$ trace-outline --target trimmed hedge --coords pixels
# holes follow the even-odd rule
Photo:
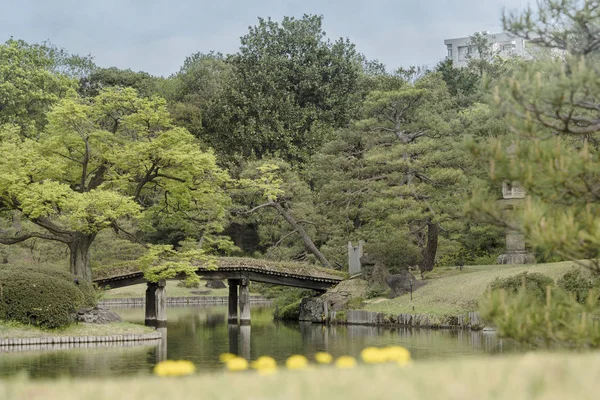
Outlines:
[[[95,291],[90,283],[82,282],[76,285],[74,276],[65,271],[54,268],[27,266],[2,266],[0,270],[0,319],[13,320],[23,323],[48,328],[56,328],[67,325],[73,322],[75,312],[79,307],[95,305],[96,301]]]
[[[494,291],[503,289],[509,293],[516,294],[520,289],[525,288],[527,292],[529,292],[541,299],[545,298],[547,289],[547,286],[554,286],[555,283],[553,279],[540,273],[532,273],[524,272],[503,279],[497,278],[489,285],[489,290]]]
[[[582,274],[582,270],[574,268],[568,272],[557,281],[557,285],[573,295],[578,303],[585,304],[588,300],[590,293],[593,289],[596,291],[595,295],[597,295],[600,288],[600,278],[588,278]]]

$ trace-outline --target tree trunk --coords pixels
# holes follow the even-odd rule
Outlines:
[[[70,271],[81,280],[92,283],[92,274],[90,260],[90,248],[96,235],[91,235],[77,234],[74,240],[69,243],[70,255]]]
[[[438,243],[439,225],[432,223],[428,223],[427,242],[426,246],[423,252],[423,259],[421,267],[421,276],[423,276],[423,272],[429,271],[433,270]]]
[[[290,213],[285,210],[280,204],[275,201],[272,203],[274,207],[292,227],[299,235],[303,241],[307,250],[313,254],[316,257],[323,267],[328,268],[332,268],[329,262],[316,246],[306,231],[301,224],[297,223]]]

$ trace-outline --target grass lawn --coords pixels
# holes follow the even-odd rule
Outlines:
[[[414,292],[412,302],[409,294],[398,297],[394,299],[380,298],[369,300],[367,305],[360,308],[370,311],[382,312],[388,314],[410,313],[417,314],[448,315],[464,314],[477,309],[477,301],[484,293],[489,284],[497,277],[503,278],[526,271],[542,273],[556,280],[575,265],[571,262],[552,263],[531,265],[502,265],[480,266],[465,266],[461,272],[455,268],[441,269],[435,272],[431,279],[426,279],[427,284]]]
[[[204,296],[228,296],[228,288],[218,289],[205,288],[206,281],[202,280],[198,288],[186,288],[177,286],[178,281],[168,281],[167,284],[166,291],[167,297],[181,297]],[[108,299],[113,298],[141,298],[145,296],[146,284],[140,284],[103,291],[103,297]]]
[[[79,380],[63,379],[56,381],[34,381],[23,379],[0,380],[0,398],[16,400],[34,399],[55,400],[85,399],[90,400],[113,399],[144,400],[173,399],[183,400],[190,399],[284,399],[288,400],[309,399],[347,400],[352,399],[363,400],[378,399],[429,400],[448,399],[459,400],[580,399],[597,399],[600,392],[600,352],[579,354],[529,354],[507,357],[466,358],[450,361],[434,361],[417,363],[408,367],[399,367],[395,365],[361,366],[343,370],[332,367],[323,367],[300,371],[279,371],[275,375],[261,376],[254,372],[230,373],[221,373],[171,378],[144,376],[109,379],[85,379]]]
[[[11,321],[0,321],[0,338],[28,338],[49,337],[72,336],[95,336],[114,335],[137,334],[151,333],[155,329],[143,325],[124,322],[105,324],[92,324],[84,323],[74,324],[64,328],[56,329],[44,329]]]

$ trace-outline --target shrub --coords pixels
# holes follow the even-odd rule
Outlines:
[[[361,309],[364,305],[364,299],[361,297],[352,297],[345,306],[346,309],[351,309],[349,310],[356,309]]]
[[[300,307],[302,300],[298,300],[298,301],[283,307],[279,310],[276,316],[276,319],[285,320],[291,320],[298,321],[300,313]]]
[[[541,299],[545,298],[547,286],[554,286],[554,281],[549,277],[540,273],[532,273],[525,272],[502,279],[497,278],[490,284],[489,289],[491,291],[504,290],[511,294],[516,294],[520,289],[524,288],[529,292]]]
[[[73,322],[74,314],[77,308],[84,306],[93,306],[96,301],[96,295],[92,285],[82,282],[78,285],[74,282],[74,278],[70,273],[53,268],[39,268],[28,266],[21,267],[9,266],[0,268],[0,318],[47,328],[57,328]]]
[[[365,295],[366,300],[367,299],[371,299],[385,296],[385,295],[387,291],[383,289],[378,288],[368,289]]]
[[[497,329],[500,336],[514,339],[518,341],[533,344],[557,344],[561,346],[578,347],[600,347],[600,321],[596,315],[598,304],[597,299],[588,302],[584,305],[577,302],[569,293],[562,289],[548,287],[544,298],[540,298],[535,291],[520,288],[516,293],[509,293],[503,290],[489,292],[479,303],[481,316],[485,320],[493,324]]]
[[[576,301],[582,304],[586,303],[590,294],[590,290],[600,287],[598,280],[594,281],[581,275],[582,271],[576,268],[573,268],[557,281],[558,286],[562,288],[573,295]]]
[[[190,289],[195,288],[199,288],[200,286],[200,282],[194,281],[182,280],[177,283],[177,287],[181,287]]]

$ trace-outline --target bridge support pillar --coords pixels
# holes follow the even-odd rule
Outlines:
[[[239,279],[228,279],[229,294],[228,301],[228,324],[238,324],[238,289]]]
[[[251,319],[250,309],[250,305],[249,286],[248,288],[249,280],[246,278],[240,280],[239,295],[240,319],[240,325],[250,325]]]
[[[145,297],[145,325],[159,328],[166,327],[167,318],[166,313],[166,280],[161,280],[158,282],[148,282]]]

